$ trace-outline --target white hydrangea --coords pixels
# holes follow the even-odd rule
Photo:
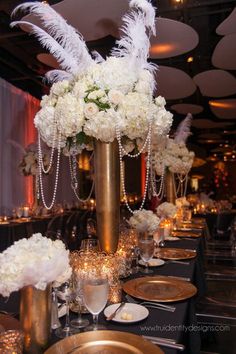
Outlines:
[[[172,218],[174,217],[177,211],[177,207],[173,204],[168,202],[163,202],[158,206],[156,210],[156,214],[161,218],[163,219]]]
[[[136,71],[130,69],[130,65],[125,58],[108,57],[105,61],[99,64],[99,70],[93,66],[92,72],[92,76],[96,85],[102,89],[112,89],[120,91],[125,94],[132,91],[134,84],[137,79],[137,75]]]
[[[184,143],[177,143],[172,139],[166,139],[166,147],[160,146],[153,154],[153,160],[152,160],[156,173],[160,176],[163,172],[163,168],[168,168],[171,172],[181,174],[187,174],[191,168],[193,163],[194,157],[194,152],[188,150]]]
[[[55,118],[54,116],[55,112],[55,108],[53,106],[49,105],[50,106],[45,106],[40,110],[37,113],[34,119],[34,122],[35,126],[39,131],[40,135],[42,139],[47,145],[51,147],[53,144],[53,142],[55,131],[56,128],[56,136],[57,138],[58,136],[58,128],[55,124]],[[61,142],[61,147],[65,146],[66,142],[66,135],[64,138],[62,135]],[[58,141],[56,137],[56,139],[55,143],[56,145],[54,146],[58,147]]]
[[[115,139],[116,135],[116,125],[117,115],[114,109],[109,109],[106,111],[100,111],[91,119],[89,119],[85,122],[84,127],[84,132],[89,136],[91,136],[105,142],[111,142]]]
[[[22,239],[16,242],[6,250],[0,254],[0,294],[5,297],[9,296],[12,292],[17,291],[27,285],[31,285],[41,290],[44,290],[48,284],[57,281],[65,282],[71,275],[71,268],[69,264],[69,251],[65,249],[65,246],[61,240],[52,241],[51,239],[44,237],[39,233],[27,239]]]
[[[160,221],[159,217],[155,214],[152,211],[143,209],[144,210],[134,212],[133,216],[129,219],[129,224],[139,232],[141,232],[154,233],[157,229],[159,225]]]
[[[51,88],[50,93],[51,96],[55,96],[59,97],[66,93],[70,90],[70,82],[67,80],[62,80],[64,81],[60,81],[53,84]]]
[[[151,99],[146,95],[136,92],[130,92],[125,96],[119,106],[118,111],[123,118],[125,126],[121,134],[128,136],[131,140],[139,137],[145,136],[146,133],[147,135],[149,123],[153,116],[153,108],[154,104],[152,104]]]
[[[72,137],[81,131],[82,131],[82,127],[84,123],[84,103],[82,99],[76,99],[70,92],[68,94],[59,98],[57,104],[55,108],[55,116],[57,123],[58,127],[61,131],[62,135],[68,137]]]

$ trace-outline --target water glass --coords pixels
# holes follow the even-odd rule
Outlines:
[[[88,277],[84,279],[83,284],[84,301],[85,305],[89,311],[93,316],[93,324],[85,329],[88,330],[93,330],[104,329],[105,327],[98,324],[98,316],[101,311],[105,308],[108,298],[109,289],[107,276],[103,274],[99,275],[95,272],[88,275]]]
[[[87,327],[89,325],[89,321],[87,319],[83,319],[82,316],[82,308],[84,303],[83,298],[83,278],[82,280],[79,276],[75,276],[74,281],[74,285],[73,283],[75,295],[74,302],[78,306],[76,306],[78,314],[78,316],[77,318],[72,320],[71,322],[71,326],[79,329]]]
[[[145,264],[145,268],[142,273],[149,274],[154,272],[148,268],[149,264],[148,263],[152,258],[154,254],[155,247],[155,243],[152,237],[148,237],[150,238],[140,238],[138,242],[138,244],[140,252],[140,256],[143,261]]]

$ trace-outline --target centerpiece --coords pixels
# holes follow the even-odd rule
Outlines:
[[[58,240],[54,241],[44,237],[39,233],[27,239],[22,239],[16,242],[2,253],[0,253],[0,294],[7,298],[12,292],[21,290],[20,313],[20,321],[25,334],[25,338],[24,343],[26,352],[38,353],[41,349],[47,345],[50,333],[51,317],[51,283],[55,281],[57,285],[66,281],[70,278],[71,272],[71,268],[69,264],[69,251],[65,249],[63,242]]]
[[[149,53],[151,35],[155,35],[155,10],[149,0],[129,0],[130,12],[123,17],[124,26],[120,29],[123,33],[120,39],[116,41],[117,47],[113,48],[110,56],[105,60],[97,53],[91,56],[81,35],[47,4],[36,2],[25,3],[17,7],[14,14],[19,10],[28,11],[40,19],[42,28],[27,21],[14,21],[11,26],[24,25],[38,38],[40,42],[57,60],[63,70],[52,70],[46,74],[47,79],[53,83],[49,95],[43,96],[40,110],[36,115],[34,122],[39,132],[38,144],[39,154],[40,189],[44,206],[49,209],[53,206],[55,200],[59,176],[60,154],[65,148],[69,156],[72,185],[75,194],[79,198],[78,188],[76,155],[84,148],[89,148],[93,145],[95,152],[95,186],[98,232],[102,249],[108,252],[114,252],[117,246],[119,231],[119,204],[120,196],[119,187],[120,177],[125,203],[129,211],[133,213],[127,199],[122,161],[123,155],[134,159],[147,149],[146,181],[144,194],[140,209],[143,208],[147,192],[149,175],[151,150],[151,141],[168,134],[172,121],[172,114],[165,109],[165,100],[161,97],[153,98],[155,83],[154,75],[155,65],[147,61]],[[57,152],[56,179],[51,203],[48,205],[45,200],[42,179],[42,172],[48,172],[52,165],[53,157],[56,148]],[[49,168],[45,170],[42,161],[41,138],[52,149]],[[136,153],[129,153],[136,148]]]
[[[186,141],[190,134],[190,128],[192,116],[190,114],[183,120],[178,127],[173,139],[168,137],[163,137],[160,141],[156,148],[153,152],[153,158],[152,162],[155,173],[163,178],[166,174],[166,193],[167,201],[174,204],[178,194],[185,195],[186,193],[188,177],[188,174],[192,166],[194,158],[194,151],[189,151],[186,145]],[[180,184],[176,188],[175,181],[175,175]],[[164,189],[163,184],[159,187]]]

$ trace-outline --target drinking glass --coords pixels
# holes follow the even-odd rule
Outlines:
[[[86,252],[95,251],[95,252],[100,250],[99,240],[98,239],[88,238],[89,239],[84,239],[82,240],[80,249]]]
[[[145,264],[145,268],[142,272],[146,274],[154,273],[153,272],[153,271],[149,269],[149,263],[148,265],[149,260],[153,257],[155,248],[155,243],[152,237],[149,238],[143,238],[139,239],[138,244],[140,252],[140,256],[143,261]]]
[[[109,290],[107,276],[102,274],[98,275],[97,273],[93,273],[88,275],[88,277],[84,279],[83,284],[84,301],[85,305],[89,311],[93,316],[93,324],[85,329],[88,330],[93,330],[104,329],[105,327],[98,324],[98,316],[101,311],[105,308],[108,298],[108,294]]]
[[[62,329],[61,327],[56,329],[55,333],[57,337],[62,338],[64,338],[72,335],[78,332],[75,328],[71,328],[70,325],[69,306],[71,300],[73,296],[73,293],[68,282],[66,282],[62,287],[61,291],[58,291],[58,296],[62,298],[61,299],[66,301],[66,318],[65,325]]]
[[[78,328],[78,329],[87,327],[89,325],[89,321],[87,319],[83,319],[82,316],[82,307],[84,302],[83,299],[83,288],[82,284],[83,280],[78,276],[76,276],[74,281],[74,285],[75,297],[74,302],[76,303],[78,310],[78,317],[70,322],[72,326],[73,327]]]
[[[18,218],[21,218],[23,215],[23,208],[21,207],[17,207],[16,210],[16,214]]]

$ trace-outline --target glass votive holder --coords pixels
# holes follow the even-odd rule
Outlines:
[[[3,354],[22,354],[23,352],[23,344],[24,336],[22,331],[18,330],[8,330],[1,333],[0,334],[0,353]]]
[[[111,304],[120,303],[122,299],[122,289],[121,284],[122,283],[118,282],[110,285],[109,286],[108,303]]]

